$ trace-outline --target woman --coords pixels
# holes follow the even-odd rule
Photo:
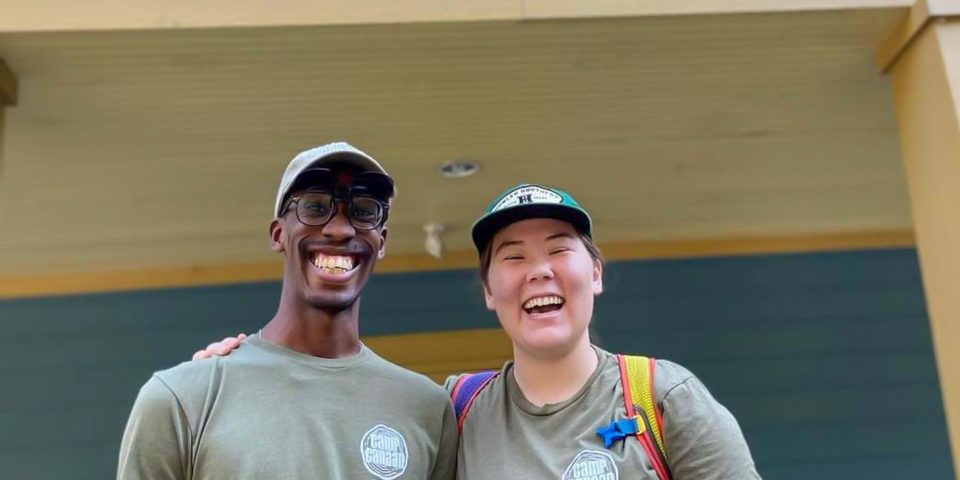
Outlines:
[[[624,401],[636,385],[627,386],[625,398],[626,359],[591,345],[588,333],[596,297],[603,291],[601,254],[592,241],[592,222],[586,211],[564,191],[527,183],[507,190],[490,203],[484,215],[473,226],[472,237],[480,255],[480,270],[487,309],[494,311],[513,345],[513,359],[499,371],[483,375],[452,377],[445,383],[457,406],[461,431],[457,478],[472,480],[514,478],[617,479],[759,479],[743,435],[731,414],[713,398],[701,382],[682,366],[663,360],[652,361],[652,399],[645,412],[636,406],[637,399]],[[235,339],[211,346],[206,353],[220,353],[237,345]]]
[[[575,200],[563,191],[536,185],[519,185],[501,194],[473,226],[473,239],[480,255],[480,270],[487,308],[494,311],[513,345],[513,359],[491,378],[473,397],[466,414],[460,412],[461,438],[458,462],[458,477],[468,479],[525,478],[608,479],[673,479],[746,479],[759,478],[738,425],[730,413],[714,400],[702,383],[684,368],[662,359],[653,363],[653,399],[662,421],[662,454],[632,435],[617,435],[617,429],[627,417],[620,363],[622,359],[591,344],[588,333],[596,296],[603,292],[601,252],[593,245],[591,219]],[[641,412],[634,428],[649,431],[659,426],[656,418],[646,423]],[[457,387],[458,379],[447,380],[449,391]],[[470,402],[462,393],[459,404]]]

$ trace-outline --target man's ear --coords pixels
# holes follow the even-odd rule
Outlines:
[[[274,218],[269,225],[270,241],[270,250],[277,252],[283,252],[284,248],[282,240],[283,235],[282,220]]]
[[[385,226],[381,230],[381,243],[379,249],[377,253],[377,258],[382,260],[385,256],[387,236],[388,231]]]

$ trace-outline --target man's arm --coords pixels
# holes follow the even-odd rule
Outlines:
[[[188,420],[176,396],[158,377],[154,376],[142,387],[131,412],[123,437],[120,450],[117,480],[186,480],[191,469],[190,458],[191,433]]]
[[[456,476],[459,439],[459,433],[457,427],[457,423],[451,402],[446,402],[439,446],[434,468],[430,476],[430,480],[453,480]]]

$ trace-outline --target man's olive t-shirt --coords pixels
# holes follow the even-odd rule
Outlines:
[[[302,354],[267,341],[254,334],[229,356],[185,363],[165,371],[157,372],[142,388],[131,413],[122,442],[117,479],[127,480],[288,479],[413,479],[448,480],[454,478],[458,435],[450,401],[443,389],[425,377],[396,366],[363,347],[357,355],[341,359],[325,359]]]
[[[584,387],[570,399],[561,403],[537,406],[526,400],[515,379],[512,363],[508,362],[498,375],[478,394],[462,426],[458,465],[458,480],[497,480],[507,478],[581,480],[654,480],[658,478],[640,442],[634,436],[618,441],[607,450],[595,432],[612,421],[626,417],[618,363],[613,354],[597,349],[599,365]],[[714,399],[702,383],[686,369],[672,362],[657,360],[654,377],[655,399],[663,411],[663,434],[670,467],[675,480],[759,479],[747,445],[734,417]],[[447,380],[447,389],[451,389],[457,377]]]

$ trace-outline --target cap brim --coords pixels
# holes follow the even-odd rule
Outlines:
[[[377,171],[362,170],[351,176],[351,186],[356,190],[388,200],[393,196],[395,189],[392,178]],[[340,163],[321,167],[311,167],[306,169],[298,175],[288,190],[294,191],[316,185],[334,185],[337,181],[331,166],[344,165]]]
[[[357,167],[361,171],[369,171],[379,173],[388,176],[390,176],[381,165],[370,157],[360,153],[349,151],[342,151],[338,152],[332,152],[310,161],[303,170],[334,165],[349,165]]]
[[[591,237],[591,219],[584,211],[567,205],[557,204],[529,204],[506,208],[490,214],[480,219],[473,225],[472,232],[473,241],[479,253],[483,251],[496,233],[507,226],[518,221],[535,218],[550,218],[570,223],[579,232]]]

